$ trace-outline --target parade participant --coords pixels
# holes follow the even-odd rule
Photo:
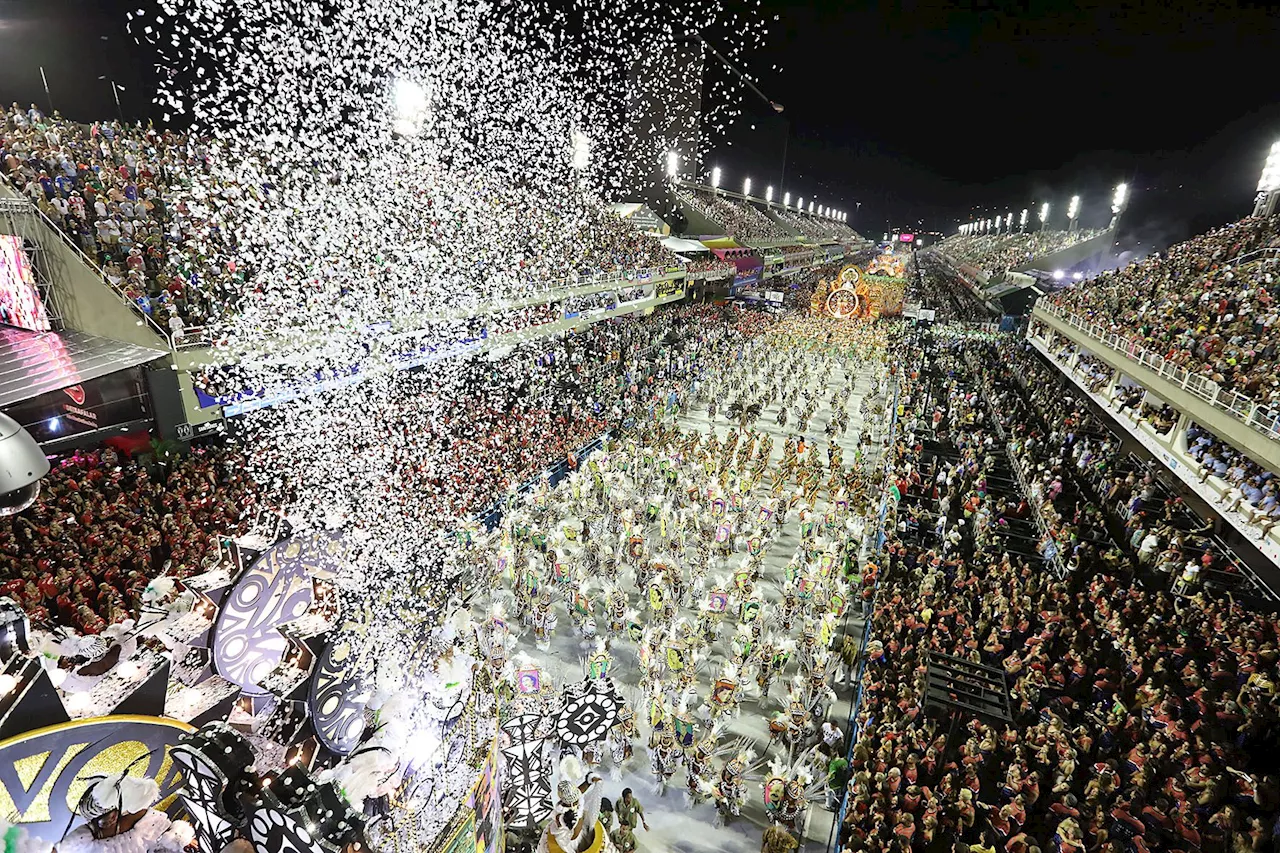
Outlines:
[[[645,818],[643,806],[634,795],[632,789],[628,787],[623,789],[620,799],[615,803],[615,809],[620,825],[629,827],[634,830],[638,823],[648,832],[649,827]]]

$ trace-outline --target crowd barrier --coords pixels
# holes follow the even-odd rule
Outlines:
[[[872,621],[881,581],[885,575],[882,570],[878,576],[869,611],[864,608],[864,624],[858,652],[858,665],[855,675],[856,691],[846,723],[847,741],[846,760],[849,764],[850,778],[840,799],[840,805],[829,836],[827,847],[828,852],[839,849],[839,834],[847,813],[849,794],[849,786],[852,782],[853,753],[858,733],[858,717],[863,697],[863,677],[866,667],[866,649],[871,638]],[[899,386],[895,380],[888,434],[888,453],[884,462],[885,477],[875,533],[876,541],[874,553],[878,557],[887,538],[884,527],[890,500],[888,488],[893,466],[892,449],[895,442],[898,422]]]

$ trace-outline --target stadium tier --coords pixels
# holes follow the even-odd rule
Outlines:
[[[216,133],[187,134],[122,120],[83,124],[14,104],[0,131],[0,822],[7,853],[1143,853],[1255,853],[1272,848],[1280,805],[1280,328],[1280,144],[1254,199],[1257,214],[1091,279],[1113,249],[1129,186],[1116,187],[1108,229],[1079,229],[1080,195],[1068,205],[1069,230],[1012,231],[1012,212],[937,242],[924,223],[873,246],[830,207],[755,198],[679,178],[725,128],[711,61],[788,122],[782,173],[808,175],[816,150],[801,93],[773,102],[713,35],[730,21],[696,2],[655,15],[586,2],[574,17],[529,4],[192,4],[166,48],[146,8],[127,15],[139,48],[160,46],[157,103]],[[877,132],[892,132],[916,92],[899,86],[872,111]],[[858,206],[898,218],[891,193],[870,193]],[[630,201],[600,198],[636,180]]]
[[[949,255],[958,263],[969,266],[979,271],[988,278],[996,278],[1011,270],[1022,268],[1035,261],[1105,233],[1106,229],[1082,229],[1073,231],[1036,231],[1000,234],[952,235],[936,245],[935,249]]]

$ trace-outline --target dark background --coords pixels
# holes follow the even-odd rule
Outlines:
[[[887,4],[761,0],[759,8],[770,28],[767,51],[755,53],[747,70],[768,97],[786,106],[780,117],[748,92],[743,117],[713,144],[703,163],[723,167],[725,187],[738,190],[748,174],[760,196],[766,184],[849,211],[851,224],[870,235],[902,229],[951,231],[972,215],[999,215],[1051,201],[1053,226],[1064,227],[1067,199],[1082,195],[1082,226],[1106,224],[1112,187],[1121,180],[1130,183],[1132,202],[1125,220],[1126,241],[1159,246],[1248,213],[1265,152],[1280,135],[1280,79],[1274,58],[1280,42],[1280,12],[1265,5],[1122,2],[1102,5],[1063,2]],[[47,104],[38,66],[44,65],[54,106],[70,117],[85,120],[116,115],[109,79],[121,84],[121,113],[129,119],[154,117],[150,101],[155,85],[154,56],[125,33],[125,11],[136,6],[117,0],[0,0],[0,101]],[[727,0],[730,7],[755,8],[755,0]]]

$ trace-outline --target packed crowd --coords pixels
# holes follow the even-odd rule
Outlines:
[[[255,490],[243,473],[243,463],[237,452],[213,448],[199,449],[179,460],[143,462],[123,456],[110,447],[95,452],[78,452],[55,461],[34,506],[19,515],[0,518],[0,593],[19,602],[39,627],[70,626],[85,634],[98,634],[109,626],[137,616],[150,582],[163,575],[179,579],[206,569],[218,556],[219,536],[235,534],[255,508]]]
[[[766,314],[698,305],[666,308],[648,316],[632,314],[591,325],[551,344],[545,341],[526,344],[497,363],[469,363],[462,385],[478,392],[460,403],[427,386],[410,394],[386,427],[392,433],[433,425],[430,434],[408,446],[413,454],[397,460],[398,480],[424,494],[436,495],[435,511],[443,518],[467,517],[490,506],[510,489],[525,483],[550,464],[565,462],[574,451],[607,430],[680,406],[692,379],[725,363],[743,342],[765,331],[773,320]]]
[[[709,278],[731,276],[737,272],[737,266],[731,261],[725,260],[709,254],[708,257],[695,260],[686,265],[686,274]]]
[[[1265,404],[1280,404],[1280,377],[1276,372],[1276,358],[1280,340],[1276,327],[1280,317],[1280,259],[1268,256],[1245,257],[1264,248],[1279,244],[1280,217],[1247,218],[1175,245],[1167,251],[1053,294],[1052,301],[1061,308],[1108,327],[1180,366]]]
[[[0,167],[6,179],[67,233],[71,240],[99,265],[106,279],[177,340],[235,310],[250,271],[238,256],[236,236],[245,188],[229,185],[203,199],[212,212],[208,218],[194,214],[187,201],[192,185],[211,179],[219,149],[207,140],[114,121],[83,124],[14,104],[4,115],[0,133]],[[522,277],[535,284],[605,271],[664,268],[677,264],[673,255],[652,238],[637,232],[600,204],[575,211],[586,219],[573,258],[545,252],[543,235],[564,230],[555,219],[564,213],[550,205],[531,204],[521,221],[526,233],[507,234],[510,245],[530,247],[516,262]]]
[[[1193,589],[1185,596],[1145,591],[1101,560],[1062,579],[976,533],[982,508],[989,500],[985,479],[998,461],[993,422],[973,402],[976,378],[951,348],[924,343],[925,375],[905,396],[918,421],[938,425],[959,457],[935,476],[919,436],[896,446],[894,470],[904,493],[935,501],[966,522],[962,535],[972,555],[945,554],[929,540],[891,538],[887,569],[877,594],[852,769],[843,845],[848,851],[954,850],[1263,850],[1269,844],[1280,793],[1273,770],[1261,758],[1277,747],[1277,621]],[[1012,688],[1011,724],[963,716],[956,727],[925,700],[926,655],[941,653],[1002,669]],[[1042,434],[1028,408],[1011,410],[998,400],[994,409],[1008,434],[1037,438],[1022,450],[1050,475],[1076,453],[1078,425],[1066,420]],[[1076,467],[1087,470],[1107,448],[1082,449]],[[1102,521],[1094,509],[1082,522],[1094,528]],[[936,422],[927,415],[936,406],[944,415]],[[1001,364],[994,351],[988,365]]]
[[[750,202],[735,200],[721,194],[697,189],[679,189],[676,194],[682,202],[725,229],[727,235],[746,241],[767,241],[784,239],[794,236]]]
[[[995,278],[1014,268],[1102,234],[1104,229],[1082,229],[1075,231],[1032,231],[1000,234],[954,235],[939,243],[937,247],[959,262],[976,268],[989,277]]]
[[[990,320],[996,315],[993,311],[977,299],[962,280],[950,272],[934,252],[925,252],[912,255],[920,268],[922,287],[916,284],[914,271],[909,272],[909,285],[907,301],[920,303],[923,307],[932,309],[936,312],[935,319],[940,322],[967,321],[985,322]]]
[[[798,233],[811,240],[819,240],[862,241],[862,237],[845,223],[788,210],[777,210],[777,214],[784,222]]]
[[[1264,537],[1280,520],[1280,483],[1274,473],[1266,469],[1245,454],[1219,439],[1208,430],[1193,422],[1188,426],[1186,438],[1188,453],[1199,463],[1201,483],[1213,476],[1227,483],[1226,508],[1230,511],[1240,511],[1246,506],[1250,508],[1252,516],[1259,524]]]

